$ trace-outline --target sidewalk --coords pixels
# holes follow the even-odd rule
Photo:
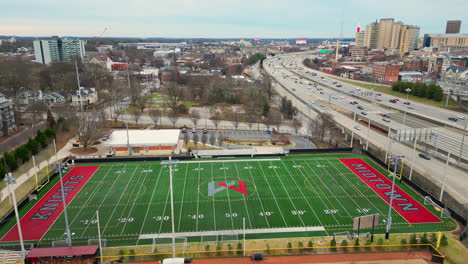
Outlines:
[[[50,160],[49,159],[49,163],[53,163],[59,161],[57,160],[61,160],[69,155],[69,151],[72,147],[72,145],[69,141],[62,149],[58,151],[56,155],[52,156]],[[16,179],[16,183],[14,186],[15,190],[21,186],[24,183],[31,177],[35,175],[34,174],[36,168],[32,167],[31,169]],[[6,187],[0,191],[0,201],[3,201],[4,199],[8,199],[8,188]],[[44,161],[37,165],[36,164],[37,170],[38,172],[47,166],[47,161]]]

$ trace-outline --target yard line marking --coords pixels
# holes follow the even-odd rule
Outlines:
[[[168,205],[168,202],[170,194],[170,184],[168,184],[168,191],[166,195],[166,199],[164,204],[164,208],[162,213],[162,217],[164,218],[166,209]],[[164,224],[164,220],[159,221],[161,222],[160,225],[158,233],[161,233],[163,222]],[[171,169],[172,168],[168,167],[169,170],[171,170]],[[167,172],[171,173],[169,171]],[[170,207],[170,202],[169,205]],[[174,174],[173,175],[174,177]]]
[[[277,172],[275,168],[273,168],[274,171],[277,177],[281,183],[281,185],[285,191],[291,203],[294,208],[294,210],[298,211],[297,210],[297,209],[289,194],[286,189],[283,182],[282,181]],[[305,224],[301,216],[302,215],[297,214],[297,215],[301,221],[303,226],[305,227]],[[274,192],[273,195],[274,196],[275,196]],[[272,164],[271,161],[270,164]]]
[[[191,161],[182,161],[178,162],[181,164],[186,163],[216,163],[235,162],[243,162],[252,161],[252,159],[238,159],[234,160],[209,160]],[[256,161],[280,161],[280,158],[275,158],[273,159],[256,159]]]
[[[339,199],[335,198],[335,199],[340,205],[348,215],[351,219],[352,217],[350,213],[347,210],[342,204]],[[327,195],[325,195],[321,189],[321,188],[318,187],[318,184],[317,186],[322,192],[333,208],[335,208],[333,203],[329,200]],[[329,194],[334,195],[332,191],[330,190],[326,184],[323,184],[327,190]],[[306,163],[307,165],[310,169],[314,171],[314,170],[307,161]],[[340,216],[342,215],[338,212],[338,213]],[[342,216],[345,217],[347,216]],[[316,175],[318,175],[317,173]]]
[[[149,211],[151,207],[151,203],[152,203],[155,192],[157,188],[158,183],[160,178],[163,166],[160,166],[160,170],[154,187],[153,188],[152,194],[150,199],[150,203],[148,204],[144,219],[143,218],[143,222],[141,228],[139,232],[141,234],[144,228],[145,222],[146,224],[146,219]],[[138,238],[136,245],[138,245],[139,240]]]
[[[189,165],[187,163],[186,168],[186,170],[184,179],[183,192],[182,197],[180,210],[179,219],[177,230],[178,233],[180,229],[180,224],[182,217],[183,204],[185,191],[186,181],[187,177],[187,173]],[[197,217],[198,219],[198,214]]]
[[[200,187],[199,189],[200,183],[200,163],[198,163],[198,178],[197,182],[198,180],[197,186],[198,190],[197,197],[197,212],[196,223],[196,227],[195,231],[198,231],[198,224],[199,218],[198,220],[199,216],[198,218],[199,212],[199,207],[200,191]]]
[[[286,223],[283,213],[282,215],[282,213],[281,209],[278,204],[276,197],[274,194],[270,185],[267,178],[266,177],[263,170],[262,166],[259,163],[259,166],[262,172],[263,177],[264,175],[265,181],[266,181],[271,193],[272,193],[273,197],[274,200],[281,215],[283,221],[286,227],[288,227],[287,221]]]
[[[105,196],[99,204],[99,207],[94,211],[98,211],[101,206],[103,203],[107,198],[112,189],[113,188],[109,188],[108,191]],[[89,226],[91,223],[91,221],[89,221],[81,235],[80,238],[82,238],[86,232],[89,227]],[[113,183],[112,185],[114,185],[118,179],[120,177],[116,177],[116,178]],[[124,165],[124,169],[125,167],[127,165]],[[64,234],[63,236],[65,236]],[[93,196],[94,198],[94,195]]]
[[[216,214],[215,205],[215,201],[214,196],[212,200],[213,202],[213,214],[214,226],[214,230],[216,230]],[[214,181],[213,170],[213,163],[210,163],[211,169],[211,176],[213,181]]]
[[[258,199],[260,202],[260,206],[261,204],[263,214],[265,218],[268,228],[270,228],[270,225],[267,217],[265,213],[265,210],[263,205],[262,200],[259,195],[259,194],[258,190],[257,193],[256,191]],[[249,168],[249,173],[253,183],[254,183],[255,187],[256,185],[254,178],[250,169]],[[249,164],[250,163],[246,162],[247,166],[249,166]]]
[[[243,199],[244,205],[245,205],[245,209],[247,214],[250,227],[251,229],[252,227],[252,226],[250,218],[248,209],[246,201],[246,199]],[[239,180],[240,177],[236,163],[234,163],[234,165],[236,169],[236,172]]]
[[[226,189],[227,193],[228,201],[230,213],[231,222],[232,224],[232,228],[234,231],[235,227],[234,229],[234,224],[232,214],[232,209],[230,201],[229,191],[227,190]],[[222,170],[224,171],[224,175],[226,183],[228,182],[227,179],[226,174],[226,170]],[[223,168],[224,166],[224,161],[223,163]]]
[[[128,214],[127,219],[130,217],[136,202],[138,200],[139,196],[139,195],[149,173],[148,171],[146,173],[145,171],[145,176],[142,183],[141,182],[139,190],[138,192],[135,198],[134,198],[132,206]],[[122,228],[121,234],[119,235],[122,235],[125,229],[126,225],[128,222],[129,221],[125,221],[124,226]],[[149,166],[147,170],[149,170],[151,167]],[[124,211],[125,213],[125,210]],[[123,216],[123,213],[122,214]]]
[[[320,225],[323,226],[323,225],[319,218],[310,204],[303,193],[301,189],[296,182],[287,168],[287,167],[283,161],[281,161],[281,162],[286,170],[287,170],[288,174],[295,184],[301,194],[303,199],[305,200],[309,207],[310,208],[317,219]],[[328,232],[326,232],[327,234],[328,237]]]
[[[367,196],[362,193],[359,189],[352,184],[348,178],[343,176],[341,172],[333,163],[329,162],[337,171],[340,175],[343,178],[349,183],[352,188],[359,192],[362,195],[359,197],[364,197],[381,215],[385,218],[386,218],[386,216],[373,202],[369,200]],[[350,195],[348,193],[348,196],[352,199]]]
[[[108,226],[110,221],[111,221],[113,214],[114,214],[117,207],[117,206],[113,209],[112,213],[108,219],[104,228],[102,232],[101,231],[101,236],[103,236]],[[134,170],[130,179],[128,182],[130,183],[132,180],[135,174],[135,173],[138,169],[138,166],[140,165],[137,165]],[[121,199],[125,196],[126,193],[124,191],[120,196],[118,201],[116,202],[119,203]],[[125,173],[121,173],[122,176]],[[122,177],[120,176],[116,177],[118,178]],[[98,210],[100,208],[99,206]]]
[[[319,197],[321,201],[326,208],[328,207],[327,205],[313,185],[308,181],[307,181],[310,187],[314,190],[317,195],[318,199]],[[307,179],[306,174],[305,176],[302,170],[299,170],[303,176],[306,181]],[[339,222],[334,215],[335,214],[331,214],[332,216],[335,220],[338,225],[339,223]],[[312,171],[317,177],[317,174],[312,170]],[[293,162],[296,164],[294,160]],[[324,196],[326,195],[324,194],[323,194]]]

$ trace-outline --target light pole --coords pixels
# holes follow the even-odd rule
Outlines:
[[[169,168],[170,180],[170,188],[171,206],[172,234],[172,243],[173,257],[175,257],[175,234],[174,215],[173,196],[173,177],[172,166],[176,167],[177,165],[180,161],[178,160],[172,160],[172,156],[169,156],[169,160],[167,161],[161,161],[161,165],[170,167]]]
[[[438,146],[437,148],[438,139],[438,133],[434,132],[432,132],[431,135],[434,136],[435,136],[435,147],[434,156],[438,156],[437,155]]]
[[[451,153],[449,151],[448,153],[446,163],[444,169],[444,176],[443,180],[440,194],[439,199],[440,202],[442,202],[443,195],[446,182],[447,173],[446,173],[450,158]]]
[[[460,163],[462,158],[462,154],[464,143],[466,131],[467,123],[467,121],[465,121],[465,123],[463,131],[463,135],[460,149],[458,161],[458,166]]]
[[[62,175],[62,170],[61,163],[58,163],[58,167],[60,179],[62,199],[65,221],[67,238],[67,242],[68,246],[70,246],[72,245],[71,238],[71,233],[69,227],[67,212],[66,208],[66,204],[65,199],[63,182]]]
[[[13,200],[13,204],[17,223],[18,232],[20,240],[21,252],[22,257],[24,260],[24,255],[25,251],[20,222],[19,215],[17,207],[16,199],[14,190],[14,186],[12,190],[11,185],[17,184],[16,183],[16,179],[11,175],[13,174],[9,173],[5,175],[5,179],[3,180],[7,183],[9,193]]]
[[[413,91],[409,88],[408,88],[405,90],[407,94],[407,101],[405,102],[409,102],[409,92]],[[407,112],[407,107],[405,107],[404,117],[403,121],[403,125],[405,125]]]
[[[392,159],[391,164],[392,162],[395,166],[394,165],[393,177],[391,193],[389,207],[387,222],[385,237],[388,241],[390,232],[392,218],[391,216],[392,206],[394,195],[394,190],[396,175],[398,163],[403,156],[400,156],[396,155],[392,157]]]
[[[351,139],[350,148],[354,147],[353,146],[354,132],[354,127],[352,127],[351,132],[352,132],[351,135]],[[353,124],[352,125],[354,126],[356,118],[356,114],[354,111],[353,115],[354,114],[353,120]]]
[[[366,151],[368,151],[369,139],[370,127],[371,121],[369,117],[368,119],[368,128],[367,132],[366,147]]]

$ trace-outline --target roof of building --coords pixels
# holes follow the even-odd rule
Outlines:
[[[129,136],[129,142],[131,146],[173,146],[177,144],[179,139],[180,131],[179,129],[163,129],[159,130],[128,130]],[[107,146],[119,147],[120,146],[127,146],[127,134],[126,130],[116,130],[111,133],[109,138],[104,145]]]
[[[416,75],[420,76],[424,75],[420,72],[416,71],[402,71],[404,72],[399,72],[399,75],[402,76],[411,76]]]
[[[98,245],[90,245],[86,246],[80,246],[60,247],[38,248],[32,248],[26,257],[26,259],[44,257],[55,257],[74,256],[78,256],[95,255],[99,247]]]

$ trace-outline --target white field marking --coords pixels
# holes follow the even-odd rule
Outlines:
[[[250,227],[251,229],[252,227],[252,226],[250,218],[248,209],[246,201],[246,199],[242,199],[244,203],[246,212],[247,214]],[[237,166],[234,162],[234,164],[236,171],[238,179],[240,178],[240,177]]]
[[[179,163],[183,164],[184,163],[215,163],[234,162],[238,162],[257,161],[280,161],[280,158],[276,158],[274,159],[246,159],[228,160],[210,160],[192,161],[180,161]]]
[[[322,226],[306,226],[304,227],[299,227],[277,228],[251,229],[246,229],[244,233],[248,234],[276,233],[297,232],[318,232],[325,231],[325,228]],[[187,232],[175,233],[175,237],[184,237],[199,236],[222,235],[234,235],[243,234],[243,229],[237,230],[229,230],[209,231],[191,232]],[[157,233],[153,234],[141,234],[138,239],[168,238],[172,238],[172,233]]]
[[[113,186],[120,177],[121,176],[116,176],[114,181],[112,185],[110,186],[109,185],[108,191],[105,196],[99,204],[99,205],[95,211],[99,211],[99,207],[100,209],[104,201],[106,201],[106,199],[111,192],[112,189],[111,186]],[[80,237],[81,238],[83,237],[87,230],[89,226],[89,222],[85,229],[82,233]],[[124,167],[126,166],[125,164]],[[120,200],[117,202],[118,203]]]
[[[281,185],[285,191],[295,211],[298,211],[295,205],[286,189],[283,182],[282,181],[277,172],[276,169],[273,169],[277,177],[281,183]],[[302,223],[303,226],[305,226],[305,224],[300,214],[297,214]]]
[[[348,215],[349,216],[352,218],[351,214],[348,211],[341,203],[339,199],[335,198],[335,199],[340,205]],[[330,195],[334,195],[332,191],[330,190],[326,184],[323,184],[328,191]],[[308,164],[310,163],[306,162],[307,166],[313,171],[315,172],[313,167]],[[317,173],[314,174],[318,175]]]
[[[323,200],[321,197],[321,196],[312,184],[308,181],[307,181],[309,184],[312,189],[313,187],[314,192],[317,194],[317,198],[318,196],[325,207],[326,208],[328,208],[328,206]],[[332,215],[332,216],[335,220],[337,224],[341,224],[339,222],[333,214]],[[301,174],[302,176],[303,174],[304,179],[307,180],[307,178],[304,174],[302,170],[300,170]],[[313,173],[316,174],[315,171],[312,170]]]
[[[298,185],[289,171],[286,165],[282,160],[281,162],[285,168],[287,170],[288,174],[295,184],[297,188],[301,194],[304,200],[305,200],[309,207],[310,208],[317,219],[320,225],[323,226],[323,224],[320,219],[317,215],[313,208],[310,204],[308,200],[303,193],[301,189]],[[326,231],[327,236],[328,236],[328,232]],[[293,160],[294,164],[296,163]]]
[[[368,199],[368,197],[361,192],[358,187],[355,187],[355,188],[361,195],[361,197],[363,197],[372,204],[375,209],[383,216],[385,215],[373,202]],[[343,175],[339,169],[331,162],[329,162],[337,171],[343,179],[344,178],[348,183],[348,184],[352,185],[352,184],[348,178],[343,176]],[[355,176],[359,178],[358,176],[354,174]],[[351,196],[350,198],[352,199]],[[361,180],[360,178],[359,180]],[[349,194],[348,195],[349,197]]]
[[[164,218],[165,217],[165,213],[168,202],[168,201],[170,194],[170,185],[169,183],[168,191],[166,195],[166,199],[164,204],[164,208],[161,216]],[[158,233],[161,233],[162,227],[162,226],[165,221],[160,221],[160,225]],[[172,168],[168,168],[169,171]]]
[[[265,175],[263,170],[262,166],[259,166],[262,172],[263,177],[264,175],[265,181],[266,181],[271,193],[272,193],[273,197],[274,200],[276,204],[281,216],[284,223],[286,227],[288,226],[287,222],[286,222],[283,214],[282,213],[281,209],[278,204],[276,197],[273,192],[268,180]]]
[[[214,226],[214,230],[216,230],[216,215],[215,204],[215,200],[214,198],[212,199],[213,203],[213,214]],[[213,163],[210,163],[211,169],[211,176],[213,181],[214,181],[213,170]]]
[[[131,208],[128,214],[127,219],[131,217],[131,214],[135,205],[136,201],[138,198],[142,188],[144,186],[144,182],[145,182],[148,175],[150,170],[152,172],[152,170],[147,169],[149,170],[141,170],[144,171],[149,171],[147,172],[142,172],[146,174],[145,175],[142,183],[140,183],[140,187],[137,194],[136,193],[136,198],[133,199],[132,207]],[[123,225],[122,230],[120,235],[124,234],[123,233],[125,228],[128,221],[125,221],[124,226]]]
[[[259,195],[259,193],[260,192],[256,191],[258,199],[262,208],[262,211],[265,217],[265,218],[268,228],[270,228],[270,226],[267,216],[265,214],[265,210],[261,199]],[[256,184],[252,174],[251,170],[249,170],[250,176],[252,180],[252,181],[256,187]],[[245,163],[249,166],[248,162]]]
[[[160,170],[154,187],[152,193],[149,204],[148,204],[147,208],[143,221],[141,228],[139,233],[141,234],[143,230],[149,210],[150,210],[154,195],[157,188],[158,183],[162,172],[163,166],[160,166]],[[138,245],[139,240],[138,238],[136,245]]]
[[[198,168],[199,168],[198,172],[197,189],[198,187],[197,200],[197,216],[199,215],[199,207],[200,191],[199,187],[200,185],[200,163],[198,163]],[[198,231],[198,220],[199,222],[198,216],[196,219],[196,227],[195,231]]]
[[[107,228],[117,207],[118,206],[115,206],[112,213],[108,219],[108,221],[106,223],[105,227],[101,233],[101,236],[103,236],[105,231]],[[129,181],[128,180],[129,184],[132,180],[135,174],[135,173],[138,169],[138,165],[137,165]],[[118,201],[117,202],[118,204],[123,197],[124,197],[125,193],[126,192],[122,192],[122,194],[120,196]]]
[[[107,176],[111,170],[112,169],[108,169],[104,176],[99,182],[94,190],[91,194],[88,194],[88,198],[86,200],[84,204],[79,207],[80,208],[78,212],[74,217],[70,223],[69,226],[71,226],[80,214],[83,209],[83,208],[87,207],[86,205],[88,204],[90,200],[99,188],[102,183]],[[84,185],[83,187],[80,192],[83,190],[84,190]],[[110,191],[111,188],[110,187],[108,191]],[[70,206],[67,206],[67,208],[70,208]],[[64,235],[65,234],[61,235],[64,236]],[[125,165],[124,166],[125,168]]]
[[[227,190],[226,189],[227,193],[228,201],[230,213],[229,217],[231,218],[232,228],[234,231],[235,227],[234,229],[233,214],[232,209],[230,201],[229,191]],[[227,184],[226,170],[224,170],[224,175],[226,183]],[[224,168],[224,164],[223,162],[223,166]]]
[[[179,220],[177,228],[177,231],[181,230],[180,229],[180,224],[182,216],[184,196],[186,183],[187,175],[187,173],[189,165],[186,165],[186,170],[184,179],[183,192],[181,202],[180,211]]]

